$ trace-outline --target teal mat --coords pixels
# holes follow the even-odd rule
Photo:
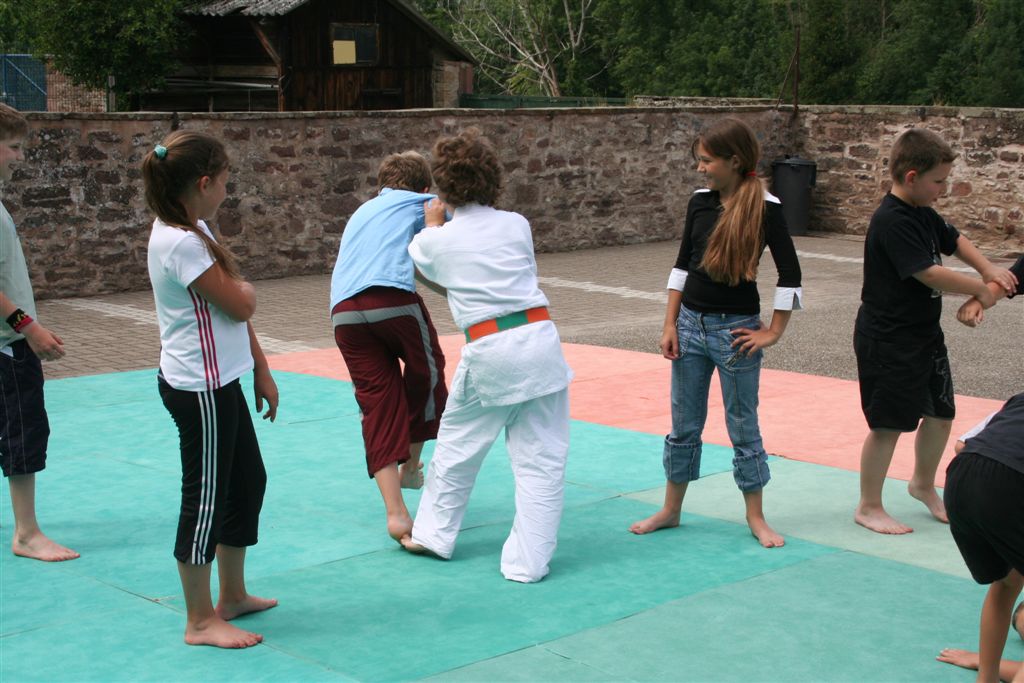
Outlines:
[[[628,524],[651,513],[663,496],[662,437],[573,421],[564,519],[550,577],[528,587],[503,580],[497,565],[513,514],[513,481],[501,438],[481,469],[454,557],[448,562],[407,555],[385,534],[383,504],[365,469],[358,413],[349,383],[293,373],[275,373],[283,401],[276,425],[256,420],[269,478],[259,544],[250,551],[247,570],[251,591],[281,599],[280,607],[239,621],[266,636],[266,644],[240,653],[184,646],[181,590],[171,552],[181,485],[176,432],[158,397],[153,370],[47,382],[47,401],[53,430],[48,470],[38,476],[38,508],[45,531],[84,554],[78,561],[49,565],[0,554],[0,681],[405,680],[433,676],[454,680],[726,680],[818,680],[862,673],[858,680],[972,680],[966,672],[919,661],[944,646],[974,647],[982,588],[949,574],[963,573],[946,538],[932,530],[906,545],[871,534],[863,539],[839,508],[852,473],[773,458],[775,481],[766,496],[770,518],[789,540],[785,548],[768,551],[758,547],[742,520],[742,501],[731,479],[731,448],[705,447],[702,480],[691,488],[682,527],[642,537],[628,533]],[[10,545],[12,526],[5,486],[0,501],[0,543]],[[762,652],[772,653],[772,670],[756,670]],[[406,491],[407,504],[414,512],[420,493]],[[37,666],[40,661],[61,663],[58,671]],[[851,546],[874,557],[841,552]]]
[[[719,586],[601,627],[443,675],[444,680],[542,680],[547,657],[537,651],[574,663],[569,672],[595,671],[608,680],[685,681],[974,681],[974,673],[934,660],[942,647],[976,648],[977,621],[984,588],[964,580],[897,563],[845,552],[826,555],[745,581]],[[1003,656],[1020,660],[1024,649],[1019,638],[1012,634]]]

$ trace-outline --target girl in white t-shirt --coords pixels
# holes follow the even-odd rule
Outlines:
[[[249,319],[255,311],[254,286],[242,280],[229,252],[217,243],[204,220],[213,216],[225,198],[229,170],[226,150],[216,138],[190,131],[175,131],[144,157],[142,169],[148,207],[156,214],[149,243],[148,264],[161,335],[161,354],[158,381],[160,396],[179,430],[182,467],[182,496],[175,550],[187,608],[186,644],[244,648],[261,642],[263,637],[227,623],[240,615],[275,607],[278,601],[248,595],[243,577],[246,548],[257,543],[258,521],[266,484],[266,473],[239,377],[252,369],[257,411],[262,411],[264,398],[269,405],[263,419],[275,419],[279,394]],[[216,555],[221,593],[214,608],[210,590],[211,562]]]

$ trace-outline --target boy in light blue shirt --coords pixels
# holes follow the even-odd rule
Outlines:
[[[444,378],[444,359],[435,329],[421,297],[416,293],[414,265],[406,249],[414,236],[425,227],[424,203],[435,196],[427,193],[433,181],[426,158],[415,152],[388,155],[378,170],[379,194],[356,210],[345,227],[331,283],[331,310],[336,342],[351,376],[362,417],[362,429],[368,473],[377,483],[385,503],[388,533],[396,540],[412,532],[412,520],[402,496],[401,488],[418,489],[424,484],[420,456],[424,441],[435,439],[448,394]]]

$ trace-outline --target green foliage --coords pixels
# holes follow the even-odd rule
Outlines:
[[[1018,0],[987,0],[981,3],[980,17],[969,33],[962,56],[967,66],[965,78],[960,81],[964,86],[964,91],[957,93],[957,101],[962,104],[1004,107],[1024,107],[1024,4]]]
[[[26,28],[23,13],[18,11],[15,0],[0,0],[0,53],[9,52],[19,52],[27,49],[31,41]]]
[[[55,67],[68,75],[74,82],[94,88],[106,88],[109,74],[115,77],[114,90],[121,94],[139,92],[161,84],[165,75],[176,68],[176,47],[183,38],[185,27],[176,14],[187,0],[9,0],[6,5],[20,16],[22,26],[31,27],[30,40],[32,50],[40,56],[52,56]]]
[[[902,0],[893,7],[892,28],[884,31],[874,49],[874,53],[863,69],[858,84],[858,95],[862,101],[898,104],[931,104],[948,102],[952,93],[946,90],[958,74],[949,72],[950,68],[959,70],[959,60],[944,58],[946,53],[960,49],[960,44],[970,28],[974,7],[974,0]]]
[[[798,18],[801,28],[800,101],[830,103],[855,103],[859,96],[855,85],[882,31],[883,14],[886,10],[887,0],[804,0],[795,10],[800,11]]]

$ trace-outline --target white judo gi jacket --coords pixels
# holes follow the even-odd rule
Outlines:
[[[565,360],[554,322],[540,321],[489,335],[466,344],[454,376],[413,531],[413,541],[444,557],[450,557],[477,471],[495,438],[505,429],[510,459],[516,479],[516,518],[502,554],[502,573],[509,579],[528,582],[540,580],[548,571],[548,563],[555,549],[562,508],[565,461],[568,449],[568,387],[573,375]],[[463,330],[474,324],[524,310],[549,305],[538,285],[532,237],[528,221],[519,214],[473,204],[457,208],[451,221],[438,228],[426,228],[414,238],[408,250],[422,275],[447,289],[447,298],[455,323]]]

